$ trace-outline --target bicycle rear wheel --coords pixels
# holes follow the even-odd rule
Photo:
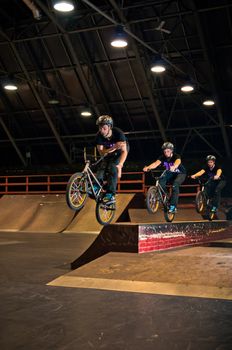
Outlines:
[[[88,196],[87,191],[87,180],[84,174],[82,173],[76,173],[71,176],[71,177],[68,182],[66,190],[66,201],[69,207],[74,210],[79,210],[83,207]]]
[[[159,207],[159,194],[156,186],[150,186],[148,190],[146,196],[146,205],[148,212],[152,214],[156,212],[158,212],[157,211]]]
[[[198,192],[196,196],[195,203],[196,210],[198,213],[202,213],[205,210],[206,206],[206,201],[204,193],[201,191],[199,192]]]
[[[97,202],[96,207],[96,211],[95,209],[97,221],[102,225],[104,226],[110,224],[112,221],[115,215],[116,208],[116,204],[114,203],[110,203],[108,204],[101,199],[100,198]]]

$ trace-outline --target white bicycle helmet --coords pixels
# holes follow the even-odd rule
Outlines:
[[[162,150],[168,149],[173,150],[174,150],[174,145],[170,142],[165,142],[162,146]]]
[[[211,160],[216,161],[216,157],[213,155],[209,155],[206,157],[206,161],[207,161]]]
[[[103,115],[99,116],[96,122],[96,125],[99,126],[107,125],[113,127],[113,120],[111,116],[107,115]]]

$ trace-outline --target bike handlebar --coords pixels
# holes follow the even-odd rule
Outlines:
[[[156,180],[157,180],[163,177],[166,173],[171,172],[170,170],[164,170],[161,174],[160,176],[154,176],[154,174],[155,172],[151,170],[150,170],[152,177]]]
[[[110,155],[114,153],[115,152],[109,152],[111,153],[106,153],[102,156],[95,162],[91,164],[92,163],[88,160],[87,159],[86,163],[89,162],[93,167],[100,163],[100,162],[106,158]]]

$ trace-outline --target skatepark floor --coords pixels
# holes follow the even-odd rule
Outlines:
[[[219,243],[214,246],[181,249],[166,253],[133,254],[123,253],[110,253],[70,273],[70,264],[93,240],[93,234],[68,235],[64,234],[48,234],[14,233],[0,233],[0,246],[1,284],[0,293],[1,303],[0,326],[0,350],[22,349],[37,350],[78,350],[99,349],[116,350],[165,349],[190,350],[194,349],[221,350],[232,350],[232,303],[230,295],[232,284],[232,241],[228,239],[226,245]],[[51,285],[54,280],[67,276],[93,281],[89,284],[65,287],[59,285]],[[196,297],[179,295],[175,288],[178,283],[187,286],[205,286],[204,291]],[[164,289],[147,288],[147,283],[169,283]],[[112,279],[113,283],[109,288],[103,284]],[[217,294],[212,294],[211,288],[217,288]],[[130,283],[129,287],[122,284],[122,280]],[[139,282],[145,283],[144,290],[142,285],[138,286]],[[99,283],[94,284],[97,279]]]

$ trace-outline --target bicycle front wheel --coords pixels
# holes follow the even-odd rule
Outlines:
[[[198,213],[202,213],[205,209],[206,205],[206,201],[204,193],[201,191],[199,192],[198,192],[196,196],[195,203],[196,210]]]
[[[66,201],[69,207],[74,210],[79,210],[83,207],[88,196],[87,191],[87,180],[83,173],[76,173],[71,176],[67,185],[66,192]]]
[[[159,207],[159,194],[156,186],[150,186],[148,190],[146,196],[146,205],[148,212],[152,214],[156,212],[158,212],[157,211]]]
[[[168,222],[172,222],[174,220],[175,214],[176,213],[170,212],[168,211],[170,210],[164,209],[164,216],[166,221]]]
[[[208,217],[209,221],[210,221],[214,220],[215,216],[215,212],[211,211],[210,211],[208,215]]]
[[[110,224],[112,221],[115,215],[116,206],[115,203],[110,203],[108,204],[101,200],[98,200],[97,204],[96,205],[96,218],[99,223],[104,226]]]

